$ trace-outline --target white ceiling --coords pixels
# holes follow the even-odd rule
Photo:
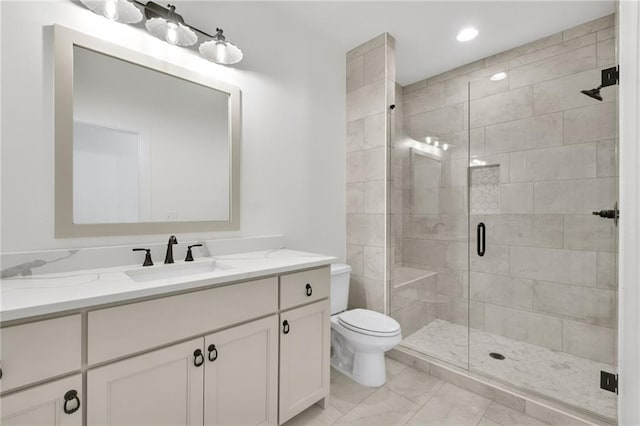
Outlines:
[[[345,52],[384,32],[390,33],[396,40],[397,81],[403,86],[491,55],[555,33],[614,12],[614,0],[557,1],[435,1],[321,2],[309,1],[268,3],[285,17],[335,44]],[[481,32],[475,40],[465,43],[458,43],[455,38],[458,31],[466,26],[474,26]]]

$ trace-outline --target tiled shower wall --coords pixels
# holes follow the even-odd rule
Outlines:
[[[403,108],[405,132],[416,141],[424,141],[426,136],[436,136],[452,145],[439,161],[408,154],[400,161],[404,170],[401,254],[395,263],[437,272],[437,293],[424,306],[426,319],[435,317],[594,360],[615,364],[615,338],[617,325],[616,232],[613,221],[592,216],[592,210],[611,209],[617,197],[615,87],[602,89],[604,103],[581,95],[580,90],[599,86],[601,69],[615,65],[615,36],[613,16],[608,16],[404,87]],[[471,165],[493,165],[498,178],[496,208],[472,213],[470,234],[467,229],[467,139],[470,134]],[[475,255],[475,225],[482,220],[487,225],[487,248],[485,257]],[[501,70],[509,74],[505,80],[492,81],[487,78]],[[468,234],[472,251],[468,260]],[[497,188],[487,187],[487,195]]]
[[[394,103],[395,75],[394,39],[385,33],[347,53],[347,261],[352,268],[349,302],[350,307],[361,307],[381,312],[385,311],[385,291],[389,282],[388,263],[392,255],[393,240],[387,237],[390,222],[388,197],[390,148],[387,118],[388,106]]]

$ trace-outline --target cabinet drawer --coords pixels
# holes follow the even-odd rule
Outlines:
[[[302,272],[283,275],[280,278],[280,309],[282,310],[330,297],[330,270],[329,266]]]
[[[188,293],[94,311],[88,313],[88,363],[93,364],[142,351],[232,325],[277,312],[277,278],[274,277]]]
[[[81,369],[81,316],[78,314],[69,316],[8,327],[0,329],[2,378],[0,382],[0,388],[3,392],[18,387]]]
[[[5,425],[69,426],[82,426],[82,408],[85,403],[82,386],[82,374],[77,374],[66,378],[29,388],[1,398],[0,403],[2,410],[0,424]],[[75,396],[69,391],[76,391]]]

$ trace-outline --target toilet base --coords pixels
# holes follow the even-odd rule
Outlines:
[[[386,381],[386,369],[384,357],[384,351],[368,352],[360,352],[349,346],[343,337],[333,332],[332,335],[332,347],[331,366],[342,373],[363,386],[372,387],[378,387],[384,385]]]
[[[345,365],[341,365],[332,358],[331,367],[360,384],[367,387],[378,387],[383,386],[386,382],[386,370],[384,357],[384,353],[356,353],[353,362],[353,370],[351,371],[345,368]]]
[[[352,379],[365,386],[372,387],[378,387],[384,385],[386,381],[386,369],[384,357],[384,352],[372,353],[368,353],[356,352],[354,358]]]

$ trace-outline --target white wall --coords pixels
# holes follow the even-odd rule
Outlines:
[[[283,233],[289,247],[332,254],[344,259],[345,241],[345,195],[344,52],[307,33],[304,29],[282,19],[267,3],[178,2],[178,9],[191,24],[213,31],[217,25],[223,27],[228,38],[243,49],[246,59],[237,67],[224,67],[209,63],[192,52],[165,43],[136,28],[111,22],[71,2],[0,2],[2,23],[2,160],[2,252],[165,241],[166,235],[61,239],[53,238],[54,218],[54,156],[50,35],[45,26],[57,23],[213,76],[241,87],[243,94],[243,114],[241,168],[241,231],[230,233],[179,235],[179,239],[213,238]]]
[[[637,167],[640,162],[640,125],[638,119],[640,112],[640,4],[634,1],[620,1],[618,5],[619,9],[619,49],[618,56],[620,60],[620,156],[620,198],[619,279],[620,283],[619,330],[618,340],[619,346],[619,405],[618,420],[620,425],[640,425],[640,239],[640,174]]]

